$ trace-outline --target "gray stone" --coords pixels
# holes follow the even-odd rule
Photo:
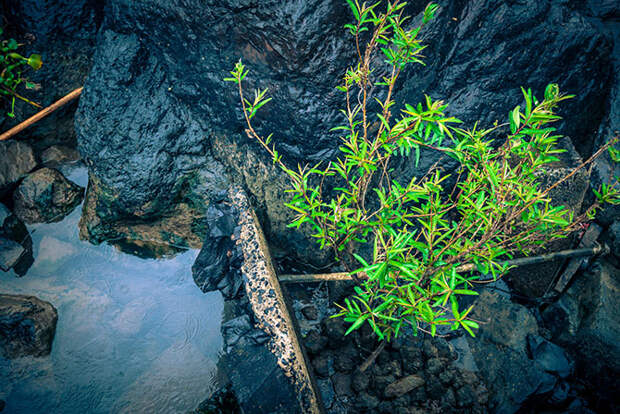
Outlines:
[[[6,272],[18,264],[19,261],[25,252],[26,251],[21,245],[14,241],[0,236],[0,270]]]
[[[52,167],[56,167],[60,165],[69,163],[73,163],[79,160],[80,156],[76,149],[65,146],[59,145],[55,145],[50,147],[43,151],[40,157],[42,162],[45,166]]]
[[[76,184],[69,181],[58,171],[49,168],[43,168],[28,175],[22,182],[13,195],[16,215],[26,223],[49,222],[56,222],[61,220],[75,208],[79,205],[83,197],[84,189]]]
[[[572,372],[572,365],[563,349],[539,336],[533,335],[528,335],[528,344],[530,353],[533,359],[546,371],[559,376],[562,378],[566,378]]]
[[[334,389],[336,393],[339,397],[349,396],[353,396],[353,390],[351,387],[351,378],[350,374],[346,373],[342,373],[338,372],[331,377],[334,385]]]
[[[409,375],[394,382],[388,385],[385,389],[384,395],[388,398],[392,398],[399,397],[424,385],[425,381],[422,377],[415,375]]]
[[[23,142],[11,139],[6,141],[0,141],[0,196],[4,195],[16,185],[29,172],[37,166],[32,148],[27,144]]]
[[[38,357],[50,354],[58,317],[56,309],[49,303],[32,296],[12,295],[0,294],[0,350],[5,358],[15,358],[30,355]]]
[[[497,292],[484,290],[477,299],[471,317],[485,322],[478,331],[475,338],[468,338],[469,347],[476,363],[478,374],[488,389],[490,398],[489,405],[495,412],[511,414],[517,411],[529,396],[537,394],[539,389],[544,382],[545,374],[541,367],[527,356],[527,336],[537,334],[538,330],[536,320],[529,310],[522,306],[511,302],[508,298],[504,297]]]

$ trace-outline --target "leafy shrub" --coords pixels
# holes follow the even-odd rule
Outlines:
[[[256,90],[253,101],[245,99],[242,82],[249,72],[240,61],[226,80],[237,84],[249,137],[260,143],[290,180],[292,198],[286,205],[298,214],[290,226],[310,225],[319,246],[331,248],[337,257],[353,256],[362,267],[349,270],[358,282],[350,299],[346,299],[337,315],[351,323],[348,333],[367,322],[380,339],[390,340],[406,327],[436,335],[437,326],[448,325],[454,330],[462,328],[473,336],[478,323],[470,318],[472,307],[460,308],[458,296],[478,294],[472,288],[482,274],[497,279],[510,269],[503,261],[519,254],[528,254],[555,239],[566,237],[594,214],[603,203],[619,204],[618,178],[596,190],[597,201],[578,217],[565,207],[553,205],[549,195],[552,190],[584,168],[607,149],[617,162],[616,137],[568,175],[542,189],[538,175],[542,168],[557,160],[562,150],[556,146],[561,137],[551,125],[561,118],[554,112],[559,103],[572,97],[560,93],[557,84],[549,84],[540,100],[528,89],[522,89],[524,103],[510,111],[507,122],[482,129],[478,124],[466,129],[460,120],[446,115],[446,103],[426,97],[420,104],[397,107],[393,97],[399,76],[406,65],[423,62],[420,32],[439,9],[434,3],[426,7],[419,25],[406,24],[410,19],[402,14],[405,2],[396,0],[388,3],[385,12],[379,12],[379,2],[370,6],[347,0],[356,21],[344,27],[355,39],[358,63],[347,70],[339,89],[345,95],[344,124],[333,128],[343,133],[340,157],[326,163],[289,169],[271,142],[272,134],[264,139],[253,127],[252,120],[259,109],[270,101],[265,90]],[[418,163],[421,148],[431,149],[457,161],[458,169],[448,173],[436,164],[423,177],[401,182],[393,178],[393,156],[413,156]],[[361,257],[356,245],[372,244],[372,257]],[[384,65],[377,67],[377,54],[382,55]],[[376,103],[377,112],[370,114],[371,103]]]
[[[28,66],[37,71],[42,65],[41,55],[33,54],[26,58],[18,53],[17,51],[21,45],[14,39],[0,40],[0,95],[8,96],[11,101],[11,110],[6,114],[10,117],[14,118],[14,107],[16,98],[20,99],[35,106],[40,106],[16,93],[16,91],[19,85],[23,83],[29,89],[33,89],[37,86],[22,76],[23,70]],[[0,27],[0,37],[4,32]]]

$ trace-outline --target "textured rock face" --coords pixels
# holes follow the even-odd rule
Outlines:
[[[160,215],[176,202],[175,185],[191,171],[205,166],[209,153],[229,167],[235,179],[248,187],[257,200],[269,239],[279,244],[290,237],[284,226],[288,219],[281,206],[280,172],[269,170],[267,157],[242,135],[234,89],[221,80],[240,56],[252,70],[249,87],[268,87],[274,99],[258,117],[265,129],[276,133],[281,152],[294,162],[329,158],[340,141],[328,129],[338,122],[342,97],[333,89],[339,76],[352,59],[352,44],[341,26],[352,17],[342,3],[330,0],[278,2],[274,0],[255,3],[226,0],[205,2],[152,0],[140,2],[109,0],[106,7],[93,67],[76,118],[80,151],[101,183],[95,215],[104,223]],[[547,82],[558,81],[562,89],[580,95],[565,108],[572,115],[565,123],[564,132],[576,138],[578,150],[587,151],[591,145],[590,136],[603,114],[610,70],[610,44],[572,3],[527,1],[519,3],[479,1],[444,1],[439,19],[427,28],[429,68],[414,68],[405,75],[399,98],[416,103],[424,92],[452,103],[451,112],[471,122],[480,119],[487,124],[504,117],[508,109],[520,102],[518,86],[528,85],[539,91]],[[409,12],[416,15],[425,2],[412,2]],[[436,160],[432,154],[424,155],[423,168]],[[403,165],[404,175],[415,173],[411,166]],[[119,201],[113,204],[105,202],[109,195]],[[299,243],[288,243],[301,251]]]
[[[29,172],[36,167],[36,163],[32,149],[25,143],[11,140],[0,142],[0,196],[4,195],[16,185],[20,179],[24,177]]]
[[[19,218],[27,223],[48,222],[54,222],[59,221],[68,214],[81,202],[83,195],[83,188],[69,181],[59,171],[49,168],[43,168],[27,176],[20,185],[13,195],[15,213]]]
[[[55,308],[49,303],[32,296],[10,295],[0,295],[0,350],[5,358],[15,358],[29,355],[36,356],[43,356],[50,353],[58,316]]]

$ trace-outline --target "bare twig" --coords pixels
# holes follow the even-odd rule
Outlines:
[[[21,123],[0,135],[0,141],[8,139],[45,117],[66,104],[71,101],[79,97],[82,93],[83,87],[80,87],[54,103],[39,112]]]

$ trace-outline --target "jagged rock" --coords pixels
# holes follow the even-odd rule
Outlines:
[[[384,393],[386,397],[391,398],[399,397],[425,384],[425,380],[421,377],[416,375],[409,375],[394,382],[388,385],[385,389]]]
[[[572,372],[572,365],[563,349],[539,336],[533,335],[528,335],[528,345],[532,358],[547,372],[549,372],[559,376],[562,378],[566,378]]]
[[[42,168],[27,176],[22,182],[14,194],[15,214],[26,223],[49,222],[56,222],[61,220],[75,208],[82,201],[84,189],[68,180],[58,171],[50,168]]]
[[[28,231],[23,222],[8,210],[4,205],[0,203],[0,269],[7,272],[11,267],[17,276],[24,276],[33,263],[34,259],[32,249],[32,240]]]
[[[617,303],[620,292],[620,283],[619,272],[611,263],[604,259],[599,259],[592,264],[587,272],[578,275],[569,288],[554,305],[545,310],[542,316],[554,339],[569,350],[575,359],[577,374],[588,381],[596,392],[618,402],[620,398],[614,391],[620,387],[620,346],[617,340],[620,335],[620,310]]]
[[[15,358],[30,355],[39,357],[50,353],[55,332],[58,315],[56,309],[49,303],[32,296],[12,295],[0,294],[0,350],[5,358]]]
[[[12,140],[7,141],[0,141],[0,196],[4,195],[10,190],[29,172],[37,166],[32,148],[24,142]]]
[[[554,382],[549,386],[550,374],[546,374],[527,354],[527,335],[537,335],[538,328],[535,318],[525,307],[514,303],[496,291],[484,290],[476,300],[472,317],[484,321],[474,338],[468,338],[469,347],[479,370],[478,374],[489,390],[490,399],[489,404],[493,412],[511,414],[517,411],[530,396],[550,391],[553,387]]]
[[[63,164],[75,162],[79,160],[80,156],[76,149],[65,146],[59,145],[55,145],[48,148],[42,152],[40,157],[42,162],[45,166],[52,167],[56,167]]]

